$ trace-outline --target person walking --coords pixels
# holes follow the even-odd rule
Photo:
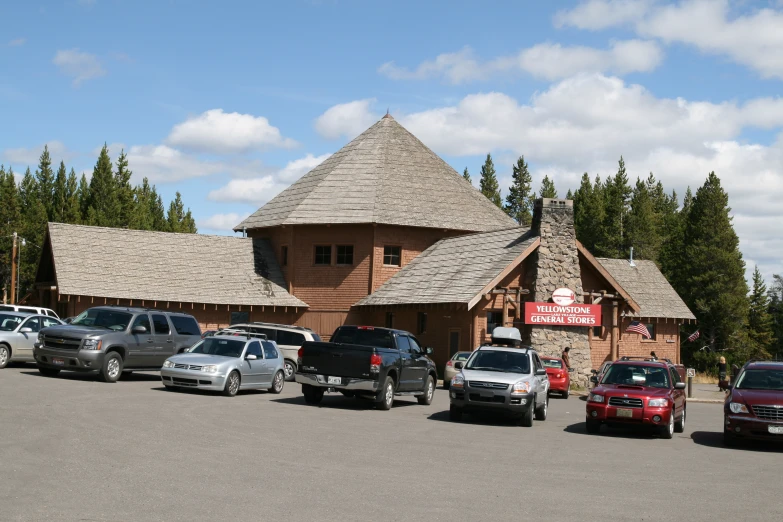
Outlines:
[[[719,374],[719,390],[723,391],[728,389],[727,376],[727,366],[725,357],[721,356],[719,360],[718,366]]]
[[[561,355],[561,357],[567,368],[569,370],[571,369],[569,356],[570,348],[571,347],[566,347],[563,351]]]

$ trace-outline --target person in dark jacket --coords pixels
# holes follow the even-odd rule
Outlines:
[[[719,360],[718,366],[719,374],[719,390],[723,391],[728,389],[727,372],[727,366],[725,357],[721,356]]]
[[[571,369],[569,355],[570,347],[566,347],[563,351],[561,355],[561,357],[566,366],[569,370]]]

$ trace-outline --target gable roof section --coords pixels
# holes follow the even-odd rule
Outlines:
[[[580,241],[576,240],[576,244],[578,252],[606,281],[615,291],[625,299],[627,304],[631,309],[632,311],[637,312],[641,309],[639,304],[628,292],[614,277],[611,273],[604,268],[599,261],[599,259],[595,257],[582,245]]]
[[[694,320],[695,317],[655,264],[651,261],[645,260],[634,261],[636,267],[631,267],[629,261],[624,259],[617,259],[597,258],[598,261],[633,298],[640,306],[640,311],[625,315],[633,317],[688,319]]]
[[[449,303],[460,303],[472,306],[476,297],[483,295],[487,288],[510,268],[516,266],[538,246],[540,239],[525,228],[515,228],[491,232],[472,234],[441,240],[423,252],[402,269],[371,295],[357,302],[355,306]]]
[[[49,223],[48,234],[55,268],[58,290],[61,295],[79,295],[136,300],[241,305],[307,307],[306,303],[291,295],[285,289],[285,282],[270,245],[265,240],[220,236],[169,233]]]
[[[436,228],[466,231],[484,231],[504,229],[515,226],[515,222],[478,191],[451,167],[389,115],[387,115],[278,195],[237,226],[235,230],[298,224],[326,224],[369,223]]]

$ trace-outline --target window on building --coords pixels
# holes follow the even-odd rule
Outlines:
[[[231,312],[230,317],[230,325],[249,322],[249,312]]]
[[[427,328],[427,313],[419,312],[417,316],[417,334],[422,334],[426,332]]]
[[[353,265],[353,259],[354,249],[353,245],[338,245],[336,255],[336,264],[341,265]]]
[[[390,266],[401,266],[401,247],[397,246],[384,246],[384,255],[383,264]]]
[[[491,335],[495,328],[498,327],[503,326],[503,315],[502,311],[488,311],[487,314],[487,334]]]
[[[592,329],[592,335],[594,339],[601,339],[603,335],[603,326],[594,326]]]
[[[394,328],[394,314],[391,312],[387,312],[386,315],[386,320],[385,324],[386,328]]]
[[[651,323],[647,323],[646,326],[651,336],[648,340],[652,341],[656,340],[656,335],[655,324]]]
[[[315,246],[314,265],[331,265],[331,246]]]
[[[281,265],[283,266],[287,266],[288,258],[288,247],[289,246],[285,245],[281,247]]]

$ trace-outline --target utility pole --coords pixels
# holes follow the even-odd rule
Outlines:
[[[16,279],[17,272],[16,268],[17,260],[16,262],[17,254],[17,233],[14,231],[13,236],[12,250],[11,271],[11,281],[10,296],[11,304],[16,304],[15,298],[16,294],[16,289],[17,277]]]

